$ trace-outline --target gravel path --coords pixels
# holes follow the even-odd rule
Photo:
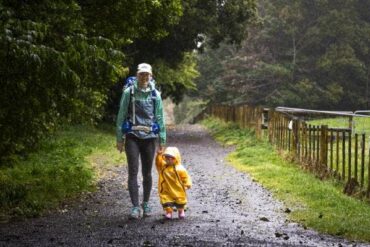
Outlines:
[[[152,217],[139,220],[128,220],[127,216],[130,206],[126,183],[127,179],[127,167],[112,168],[109,172],[109,176],[99,184],[99,192],[88,194],[81,199],[68,205],[53,213],[43,217],[0,225],[0,246],[370,246],[370,244],[350,242],[339,238],[319,234],[314,231],[305,229],[287,220],[284,206],[272,198],[271,194],[256,183],[251,180],[249,176],[226,164],[224,158],[231,149],[226,149],[214,142],[203,128],[197,125],[185,125],[169,131],[169,145],[177,146],[182,154],[183,161],[193,179],[193,187],[189,192],[189,209],[185,220],[163,221],[162,212],[158,199],[156,185],[157,177],[154,171],[155,176],[151,203],[155,212]]]

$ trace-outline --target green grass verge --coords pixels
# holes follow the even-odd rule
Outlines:
[[[267,141],[258,141],[252,131],[245,129],[240,129],[236,125],[228,124],[216,119],[206,119],[202,123],[209,129],[216,140],[227,145],[235,145],[237,149],[228,156],[229,162],[239,169],[248,173],[258,182],[268,189],[289,208],[293,211],[289,215],[291,220],[298,222],[305,226],[315,229],[321,232],[345,237],[349,239],[370,241],[370,206],[368,202],[358,200],[347,196],[342,193],[342,186],[333,180],[322,181],[318,179],[310,173],[302,169],[297,165],[283,159]]]
[[[14,217],[23,217],[38,216],[46,209],[54,208],[62,201],[68,198],[72,198],[85,191],[91,191],[95,189],[95,184],[98,178],[105,166],[123,164],[124,155],[119,155],[115,148],[115,142],[114,129],[109,127],[101,127],[97,128],[82,126],[75,126],[71,127],[67,127],[42,142],[38,151],[31,154],[25,159],[10,167],[0,167],[0,221],[6,221]],[[104,161],[97,164],[96,160]]]

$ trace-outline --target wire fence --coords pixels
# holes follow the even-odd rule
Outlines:
[[[327,115],[344,116],[348,117],[348,127],[333,127],[326,125],[315,125],[303,120],[302,113],[314,110],[309,110],[299,109],[295,112],[290,108],[265,109],[260,107],[242,106],[220,106],[211,106],[204,111],[204,113],[224,120],[228,122],[233,122],[237,124],[242,128],[247,128],[254,129],[257,138],[265,138],[279,150],[288,152],[294,159],[298,163],[305,168],[313,172],[321,178],[333,177],[343,182],[344,186],[344,193],[351,195],[356,194],[370,198],[370,143],[366,146],[367,140],[366,133],[361,133],[353,131],[352,121],[354,116],[369,117],[369,116],[356,114],[349,112],[331,112],[313,111],[322,115]]]

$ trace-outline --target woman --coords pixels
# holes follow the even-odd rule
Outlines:
[[[151,210],[149,205],[149,201],[152,185],[152,168],[156,145],[156,141],[159,135],[160,143],[160,150],[162,150],[166,142],[166,134],[162,100],[160,94],[154,87],[154,83],[152,79],[152,69],[149,64],[143,63],[138,65],[137,78],[134,83],[123,91],[122,97],[120,103],[120,108],[117,117],[117,148],[121,153],[124,146],[128,164],[128,185],[131,201],[133,205],[129,218],[138,219],[141,215],[141,211],[139,205],[139,195],[137,178],[139,166],[139,158],[140,156],[142,166],[143,186],[143,201],[142,206],[143,212],[143,216],[150,216]]]

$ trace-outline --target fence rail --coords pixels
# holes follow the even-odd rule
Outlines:
[[[351,128],[333,128],[326,125],[311,125],[304,121],[295,118],[280,111],[268,110],[260,107],[242,106],[210,106],[204,113],[227,121],[236,123],[242,128],[247,128],[254,129],[256,134],[257,138],[268,137],[269,142],[273,144],[279,150],[285,150],[289,152],[299,164],[318,175],[320,178],[333,177],[344,182],[344,193],[349,194],[358,193],[363,196],[370,197],[370,148],[366,144],[366,135],[357,133],[353,134]]]

